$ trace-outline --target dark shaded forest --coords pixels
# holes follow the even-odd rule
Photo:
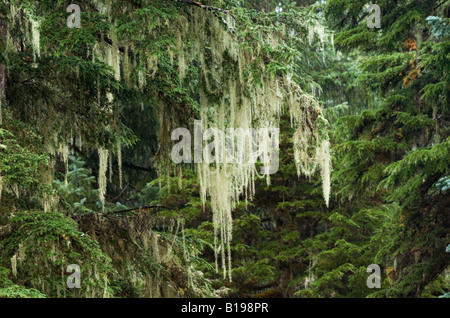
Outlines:
[[[39,0],[1,0],[0,13],[0,298],[450,298],[450,25],[448,0],[377,0],[372,3],[361,0],[288,1],[214,0],[197,1],[179,0]]]

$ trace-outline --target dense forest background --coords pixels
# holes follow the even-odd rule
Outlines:
[[[368,26],[367,0],[292,1],[206,0],[202,3],[184,0],[77,0],[1,0],[0,13],[0,297],[256,297],[450,297],[450,111],[449,107],[450,63],[450,1],[412,0],[374,1],[381,9],[381,28]],[[202,119],[207,127],[266,127],[269,123],[281,129],[278,173],[259,177],[253,173],[267,162],[249,166],[189,163],[174,164],[170,159],[173,129],[183,126],[194,132],[194,119]],[[381,288],[369,288],[367,267],[373,263],[381,266]],[[67,267],[73,263],[81,267],[81,288],[69,288]],[[80,27],[69,28],[67,20],[73,11],[65,11],[72,2],[81,8]]]

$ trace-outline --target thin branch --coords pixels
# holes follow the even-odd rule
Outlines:
[[[214,16],[215,16],[229,29],[232,34],[235,34],[236,32],[236,30],[231,26],[229,24],[226,20],[215,11],[213,12]]]
[[[112,211],[104,213],[98,213],[95,215],[103,216],[107,216],[117,214],[121,214],[131,212],[137,211],[135,212],[140,212],[144,210],[163,209],[169,210],[173,210],[173,209],[163,206],[140,206],[140,207],[123,210],[117,211]],[[183,218],[187,220],[188,221],[190,221],[190,219],[186,217],[186,216],[178,211],[174,211],[177,213]]]
[[[149,210],[158,208],[169,209],[163,206],[140,206],[140,207],[128,209],[117,211],[112,211],[104,213],[98,213],[98,215],[103,215],[118,214],[130,212],[144,210]]]
[[[154,170],[154,169],[150,167],[146,167],[138,166],[132,163],[128,162],[123,162],[123,166],[124,166],[131,169],[136,170],[149,172],[153,172]]]
[[[209,6],[205,5],[200,2],[188,0],[176,0],[177,2],[192,5],[208,11],[211,11],[229,30],[232,34],[236,34],[236,31],[223,17],[218,14],[218,12],[230,15],[235,21],[236,19],[230,11],[225,9]]]
[[[118,196],[117,196],[111,201],[115,202],[120,198],[125,191],[126,191],[130,184],[128,182],[127,184],[121,191]]]
[[[201,2],[186,0],[177,0],[177,2],[193,5],[209,11],[217,11],[227,14],[231,13],[227,10],[215,7],[207,6],[201,3]]]

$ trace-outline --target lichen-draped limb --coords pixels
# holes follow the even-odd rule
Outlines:
[[[188,32],[177,33],[177,49],[183,57],[179,57],[179,70],[181,79],[185,79],[187,66],[193,59],[188,57],[189,50],[183,49],[180,43],[194,42],[195,54],[200,62],[200,81],[202,85],[200,89],[199,110],[203,131],[217,128],[223,131],[229,128],[246,130],[251,128],[262,129],[279,127],[280,119],[286,108],[290,116],[295,132],[294,138],[295,160],[299,172],[311,176],[319,167],[323,178],[324,196],[328,205],[329,189],[330,157],[326,135],[322,131],[326,123],[321,114],[320,107],[314,97],[305,93],[289,74],[280,77],[267,74],[267,66],[264,60],[266,52],[257,46],[252,55],[242,47],[241,39],[234,39],[214,16],[194,11],[192,21],[184,27]],[[255,190],[255,178],[264,176],[270,184],[270,174],[258,174],[256,163],[258,156],[265,154],[263,163],[267,172],[271,162],[267,160],[270,140],[267,133],[255,140],[251,134],[244,134],[244,138],[238,141],[236,152],[241,160],[237,162],[223,162],[218,160],[226,142],[225,135],[216,132],[211,135],[217,148],[213,162],[199,162],[197,166],[201,198],[204,204],[209,196],[213,214],[216,269],[220,258],[224,276],[231,273],[231,255],[229,245],[232,238],[232,224],[231,211],[241,199],[251,200]],[[273,49],[283,44],[283,38],[273,34],[256,33],[256,38]],[[247,72],[254,67],[262,71],[249,78]],[[319,40],[325,41],[323,29],[311,31],[313,35],[319,30]],[[163,132],[161,141],[167,140],[167,127]],[[210,52],[205,52],[204,43],[210,43]],[[254,141],[259,141],[259,149],[254,147]],[[206,25],[210,25],[209,34],[205,33]],[[162,127],[168,123],[165,117],[162,122]],[[226,82],[226,87],[215,84]],[[196,34],[195,38],[191,38],[189,34]]]
[[[230,242],[232,238],[232,211],[241,200],[251,200],[255,192],[255,180],[259,177],[264,177],[270,185],[270,173],[260,173],[257,167],[257,158],[264,154],[262,162],[265,171],[270,171],[270,144],[274,141],[267,132],[257,137],[248,132],[243,134],[243,138],[237,140],[236,153],[240,157],[238,161],[223,162],[221,153],[225,152],[226,134],[218,134],[217,129],[224,132],[228,129],[239,129],[247,131],[253,128],[257,130],[280,127],[280,119],[283,114],[289,113],[294,131],[294,158],[299,174],[312,175],[319,167],[322,175],[325,201],[328,205],[330,181],[330,156],[326,133],[326,122],[321,113],[320,107],[316,99],[304,91],[296,81],[294,72],[287,72],[282,75],[271,73],[267,60],[274,59],[270,52],[286,45],[286,34],[278,31],[263,32],[259,30],[247,34],[248,38],[234,38],[213,13],[194,10],[189,12],[190,18],[182,21],[176,29],[176,54],[179,79],[181,83],[190,76],[190,67],[196,62],[198,66],[199,111],[203,133],[209,129],[214,131],[203,146],[203,162],[196,162],[196,168],[200,185],[200,194],[204,207],[208,198],[213,212],[214,234],[214,247],[216,258],[216,270],[221,265],[224,276],[231,280],[231,263]],[[181,124],[170,115],[170,110],[165,109],[160,122],[160,144],[158,153],[164,158],[163,153],[169,154],[169,131]],[[311,37],[317,33],[322,44],[326,42],[326,35],[323,28],[314,27],[310,33]],[[207,163],[207,147],[215,147],[216,155]],[[248,39],[254,45],[251,49],[243,45]],[[168,172],[167,162],[162,164]],[[227,20],[235,26],[233,19]]]

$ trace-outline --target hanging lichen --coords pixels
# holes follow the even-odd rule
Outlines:
[[[107,180],[106,176],[108,164],[108,154],[109,154],[108,150],[101,148],[98,149],[99,163],[98,183],[99,189],[99,199],[103,206],[104,206],[105,202],[105,196],[106,192]]]
[[[330,144],[328,140],[323,140],[320,146],[317,150],[318,152],[316,156],[320,166],[321,170],[321,176],[323,184],[322,189],[323,187],[323,194],[327,207],[329,204],[330,193],[331,185],[330,177],[331,171],[331,161],[330,148]]]
[[[119,186],[122,190],[123,186],[123,180],[122,163],[122,154],[121,143],[122,142],[118,141],[117,146],[117,156],[118,164],[119,182]]]
[[[322,24],[318,21],[314,21],[313,25],[309,25],[308,32],[308,36],[309,44],[312,46],[315,42],[316,35],[318,37],[319,41],[319,48],[321,52],[322,50],[323,61],[325,61],[325,44],[329,41],[331,44],[333,51],[334,49],[334,38],[333,34],[330,35],[326,33],[324,25]]]
[[[308,40],[310,45],[314,45],[316,34],[319,39],[321,45],[323,45],[325,42],[326,37],[325,28],[323,25],[318,22],[313,23],[315,24],[309,26],[308,33]]]
[[[183,186],[183,171],[181,165],[178,170],[178,189],[181,190],[182,190]]]
[[[17,277],[17,256],[15,253],[11,259],[11,264],[12,272],[13,276]]]
[[[109,156],[109,182],[112,183],[113,173],[113,157],[111,153]]]
[[[33,61],[36,61],[37,58],[40,58],[41,51],[40,48],[40,33],[39,29],[40,23],[36,20],[30,15],[30,20],[32,32],[32,39],[33,57]]]
[[[60,143],[59,148],[59,153],[62,157],[64,165],[65,170],[64,181],[65,186],[69,185],[68,184],[68,180],[67,178],[68,176],[69,166],[69,162],[68,158],[69,150],[68,145],[63,143]]]

